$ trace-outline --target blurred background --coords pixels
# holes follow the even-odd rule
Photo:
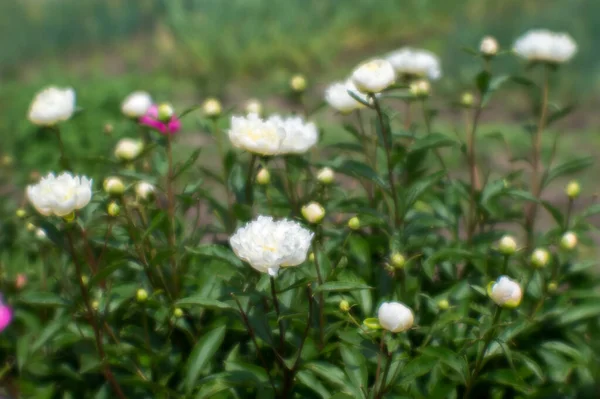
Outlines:
[[[283,111],[287,107],[288,81],[293,74],[303,73],[309,82],[308,101],[315,105],[321,101],[324,88],[333,80],[343,79],[360,60],[407,45],[426,48],[438,54],[442,58],[443,78],[433,85],[442,119],[451,125],[456,111],[449,106],[465,90],[473,90],[473,77],[481,69],[481,63],[462,49],[476,48],[484,35],[494,35],[504,48],[509,48],[517,37],[533,27],[569,32],[579,44],[579,52],[554,81],[552,97],[564,105],[576,103],[578,108],[560,127],[579,137],[560,149],[565,152],[593,149],[596,138],[595,129],[600,81],[600,61],[596,49],[600,36],[600,1],[594,0],[376,0],[21,0],[0,2],[0,21],[4,34],[0,36],[0,154],[10,154],[15,170],[48,172],[58,160],[53,137],[39,131],[26,120],[28,106],[35,93],[49,84],[75,87],[77,94],[77,104],[85,110],[65,126],[65,142],[70,151],[91,154],[107,154],[118,137],[136,133],[120,115],[119,106],[122,98],[134,89],[148,90],[157,101],[169,101],[181,109],[198,104],[211,95],[219,98],[226,108],[242,109],[247,98],[257,98],[266,103],[269,110]],[[513,96],[503,96],[492,104],[485,117],[491,129],[501,129],[509,121],[526,122],[531,110],[517,87]],[[493,67],[503,73],[528,73],[516,57],[504,56]],[[198,125],[188,119],[184,135],[193,135]],[[334,120],[331,113],[324,108],[314,118],[328,120]],[[521,130],[511,134],[517,142],[529,140]],[[96,165],[82,159],[82,172],[90,171]],[[104,128],[108,123],[114,128],[111,133]]]

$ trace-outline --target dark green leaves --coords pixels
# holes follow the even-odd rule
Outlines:
[[[225,336],[226,326],[224,325],[204,334],[198,341],[194,347],[187,361],[186,368],[187,369],[184,383],[185,389],[188,393],[194,389],[196,382],[202,370],[209,362],[213,356],[219,349]]]

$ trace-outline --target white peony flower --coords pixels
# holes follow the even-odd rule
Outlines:
[[[255,269],[273,276],[277,275],[279,268],[297,266],[305,261],[314,234],[297,223],[286,219],[276,221],[272,217],[260,216],[253,221],[238,229],[230,239],[230,244],[235,254]]]
[[[144,91],[135,91],[128,95],[123,101],[121,105],[121,110],[124,115],[130,118],[139,118],[145,115],[149,109],[153,104],[150,94]]]
[[[520,304],[522,297],[522,291],[520,285],[506,276],[501,276],[496,282],[492,282],[488,287],[488,294],[493,301],[499,306],[511,308],[515,308]]]
[[[441,71],[440,62],[437,56],[430,51],[405,47],[393,52],[388,55],[387,59],[392,65],[398,75],[407,75],[412,77],[427,78],[431,80],[438,80],[441,76]]]
[[[335,82],[328,87],[325,92],[325,100],[331,107],[342,113],[349,113],[364,106],[364,105],[352,97],[348,92],[352,92],[367,102],[367,96],[361,93],[360,93],[354,84],[350,79],[344,82]]]
[[[480,44],[480,52],[484,55],[489,57],[494,56],[497,54],[499,47],[497,40],[494,37],[490,36],[485,36],[482,40]]]
[[[317,223],[321,222],[325,215],[325,211],[324,207],[320,204],[313,201],[303,206],[301,209],[302,216],[310,223]]]
[[[383,302],[379,308],[378,313],[378,320],[381,327],[392,332],[404,332],[412,327],[414,320],[414,316],[412,310],[403,304],[398,302]]]
[[[143,200],[147,200],[153,195],[155,191],[155,187],[151,184],[147,182],[143,181],[141,181],[135,184],[135,191],[137,198]]]
[[[124,138],[119,141],[115,147],[114,153],[117,158],[124,161],[129,161],[133,160],[139,156],[144,149],[144,145],[142,141],[128,138]]]
[[[557,33],[546,30],[531,30],[519,38],[515,43],[513,47],[514,51],[521,57],[529,61],[537,61],[553,63],[563,63],[570,60],[577,51],[577,45],[570,35],[563,33]]]
[[[70,214],[74,211],[84,207],[90,202],[92,194],[91,188],[92,184],[92,180],[84,176],[80,177],[64,172],[57,177],[51,173],[41,179],[38,184],[28,186],[26,191],[28,199],[39,213],[45,216],[54,215],[62,217]]]
[[[284,131],[284,137],[280,144],[278,152],[283,154],[292,153],[300,154],[305,152],[317,143],[318,137],[318,131],[316,125],[311,122],[306,122],[303,117],[297,116],[287,117],[283,118],[278,115],[274,115],[267,119],[267,123],[272,123],[280,129]]]
[[[52,86],[38,92],[30,106],[28,117],[30,121],[34,124],[42,126],[52,126],[62,121],[68,120],[74,112],[75,108],[75,91],[71,88],[60,88]]]
[[[278,154],[286,133],[282,126],[270,120],[263,120],[256,114],[249,114],[245,117],[233,116],[231,120],[231,126],[228,135],[233,146],[243,149],[252,153],[263,155],[273,155]]]
[[[353,71],[351,79],[358,90],[364,93],[377,93],[382,91],[389,86],[393,84],[396,78],[396,75],[393,67],[389,61],[382,59],[372,59],[361,64]]]

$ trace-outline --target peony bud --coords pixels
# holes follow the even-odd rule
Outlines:
[[[135,186],[135,189],[136,195],[138,199],[144,201],[149,200],[153,197],[155,189],[155,187],[151,184],[143,181],[139,181]]]
[[[578,242],[578,239],[576,234],[572,232],[566,232],[562,237],[560,243],[561,248],[565,250],[573,250],[576,246]]]
[[[314,252],[310,252],[308,258],[310,262],[314,262],[315,258],[315,256]]]
[[[440,310],[445,310],[449,309],[450,305],[448,300],[446,299],[442,299],[437,302],[437,305]]]
[[[251,114],[256,114],[260,115],[262,112],[262,105],[260,101],[256,99],[251,99],[247,101],[245,105],[245,109],[246,113]]]
[[[566,187],[565,191],[568,197],[572,200],[578,197],[581,191],[579,183],[576,181],[570,181]]]
[[[91,302],[91,306],[93,310],[98,310],[99,306],[99,302],[98,300],[94,300]]]
[[[89,277],[86,275],[82,275],[81,277],[81,281],[83,284],[83,285],[87,286],[89,282]]]
[[[491,36],[487,36],[482,39],[480,46],[480,51],[484,56],[488,57],[492,57],[496,55],[498,51],[499,46],[497,40],[493,37]]]
[[[104,180],[103,186],[104,190],[108,195],[114,196],[120,196],[124,193],[125,189],[124,183],[120,178],[116,177],[109,177]]]
[[[144,145],[142,141],[128,138],[123,138],[116,144],[114,152],[116,158],[123,161],[131,161],[138,157],[142,152],[144,148]]]
[[[378,313],[378,320],[382,328],[396,333],[399,332],[404,332],[412,327],[414,320],[414,316],[412,310],[403,304],[398,302],[383,302],[379,308]]]
[[[27,277],[25,274],[21,273],[18,273],[15,280],[15,287],[20,290],[20,289],[24,288],[27,283]]]
[[[107,135],[111,135],[112,134],[114,130],[114,126],[110,123],[106,123],[103,128],[103,132]]]
[[[545,267],[548,263],[550,259],[550,255],[548,251],[547,250],[542,248],[539,248],[534,250],[532,254],[530,259],[531,263],[534,267],[541,268]]]
[[[107,208],[107,212],[110,216],[115,217],[117,217],[120,213],[120,209],[119,205],[115,202],[110,202]]]
[[[330,168],[328,167],[324,167],[318,171],[317,176],[318,181],[323,184],[326,185],[332,184],[335,178],[335,174],[334,171]]]
[[[515,253],[517,249],[517,244],[515,240],[512,236],[508,235],[504,235],[500,240],[498,244],[498,248],[501,253],[507,256],[509,256]]]
[[[209,117],[214,118],[219,117],[222,111],[222,107],[220,101],[214,98],[208,98],[203,104],[202,106],[204,114]]]
[[[175,318],[179,318],[183,317],[184,313],[182,309],[180,308],[175,308],[173,314]]]
[[[356,216],[349,219],[348,223],[348,227],[352,230],[357,230],[361,228],[360,219]]]
[[[141,289],[141,288],[137,290],[136,295],[136,300],[141,303],[146,301],[148,298],[148,293],[145,289]]]
[[[399,269],[405,268],[404,267],[406,262],[405,257],[400,253],[396,252],[391,255],[390,259],[392,264],[394,268]]]
[[[124,100],[121,105],[121,110],[125,116],[135,119],[145,115],[149,108],[152,106],[153,102],[151,96],[147,92],[141,91],[135,91],[128,95]]]
[[[554,281],[550,281],[552,282],[548,283],[547,288],[548,292],[552,293],[557,291],[558,287],[558,284]]]
[[[349,312],[350,308],[350,303],[346,300],[341,300],[339,304],[339,309],[343,312]]]
[[[302,207],[301,212],[304,218],[310,223],[315,224],[321,222],[325,215],[325,210],[322,205],[314,201]]]
[[[304,76],[300,74],[298,74],[293,76],[290,80],[290,85],[291,89],[295,92],[302,92],[306,89],[307,85],[307,84],[306,80]]]
[[[410,84],[409,89],[411,93],[414,97],[420,98],[424,98],[430,95],[430,83],[426,80],[417,80],[419,81],[415,81]]]
[[[490,282],[487,289],[489,297],[500,307],[515,308],[520,304],[522,297],[522,291],[520,285],[506,276],[502,276],[495,282]]]
[[[26,229],[30,232],[32,232],[36,230],[36,227],[33,223],[29,222],[26,225]]]
[[[258,184],[263,185],[268,185],[270,182],[270,174],[267,168],[261,168],[261,170],[257,173],[256,180]]]
[[[35,234],[38,239],[43,240],[47,238],[47,236],[46,231],[41,228],[37,228],[35,231]]]
[[[18,208],[15,213],[18,218],[25,218],[27,214],[25,210],[21,208]]]
[[[461,105],[467,108],[471,107],[473,105],[474,101],[474,97],[472,93],[468,92],[464,92],[461,97],[460,104],[461,102]]]
[[[169,122],[174,115],[174,110],[172,106],[167,103],[163,103],[158,106],[158,120],[162,122]]]
[[[8,166],[12,165],[13,161],[13,157],[12,157],[9,155],[4,155],[2,158],[2,165],[4,166]]]

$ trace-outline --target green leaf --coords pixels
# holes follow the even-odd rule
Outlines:
[[[444,347],[434,347],[430,346],[422,349],[419,351],[424,355],[429,356],[437,359],[458,373],[462,383],[466,384],[469,374],[468,365],[463,357],[449,349]]]
[[[451,137],[441,133],[432,133],[422,137],[418,138],[412,145],[410,148],[410,151],[419,151],[431,149],[444,147],[455,146],[460,144],[457,140]]]
[[[214,259],[218,259],[226,262],[234,266],[239,267],[243,267],[242,261],[234,254],[232,250],[227,247],[220,245],[214,244],[210,244],[197,247],[186,247],[186,250],[191,253],[202,257]]]
[[[332,167],[337,171],[343,174],[354,177],[359,178],[364,178],[373,182],[385,189],[388,189],[386,182],[368,165],[364,163],[358,161],[350,160],[345,160],[341,165],[337,166],[333,165]]]
[[[343,291],[364,290],[371,289],[373,288],[365,284],[356,282],[340,281],[334,281],[332,282],[327,282],[321,285],[314,290],[314,292],[332,292]]]
[[[181,299],[175,302],[175,305],[179,307],[191,307],[196,306],[204,308],[220,310],[231,310],[236,308],[223,302],[217,300],[196,295],[197,296],[192,296]]]
[[[297,377],[299,382],[303,385],[320,395],[323,399],[327,399],[331,397],[331,395],[324,385],[320,382],[312,372],[305,370],[301,370],[303,371],[298,372]]]
[[[69,305],[67,301],[56,294],[51,292],[35,291],[31,291],[25,293],[19,297],[20,302],[30,305],[38,306],[61,307],[65,307]]]
[[[581,305],[573,306],[568,309],[568,312],[564,312],[558,319],[558,323],[564,325],[571,324],[586,319],[600,316],[600,303],[588,303]]]
[[[366,388],[368,383],[368,372],[365,357],[357,350],[347,345],[340,345],[340,353],[344,363],[346,373],[350,380],[359,391],[363,388]]]
[[[335,385],[339,388],[347,388],[348,383],[342,370],[338,367],[330,363],[323,361],[314,361],[304,365],[304,368],[311,371],[325,380]]]
[[[220,347],[224,339],[227,326],[223,325],[205,334],[196,344],[193,349],[187,362],[186,368],[187,370],[184,383],[185,388],[187,393],[190,393],[194,388],[197,380],[201,372],[204,367],[218,350]]]
[[[405,212],[424,194],[442,178],[446,173],[445,171],[440,171],[433,174],[418,180],[410,187],[406,193],[404,201]]]
[[[590,166],[594,163],[594,157],[589,156],[587,157],[583,157],[568,161],[562,163],[551,169],[546,173],[544,177],[542,186],[544,187],[557,178],[562,176],[576,173]]]

